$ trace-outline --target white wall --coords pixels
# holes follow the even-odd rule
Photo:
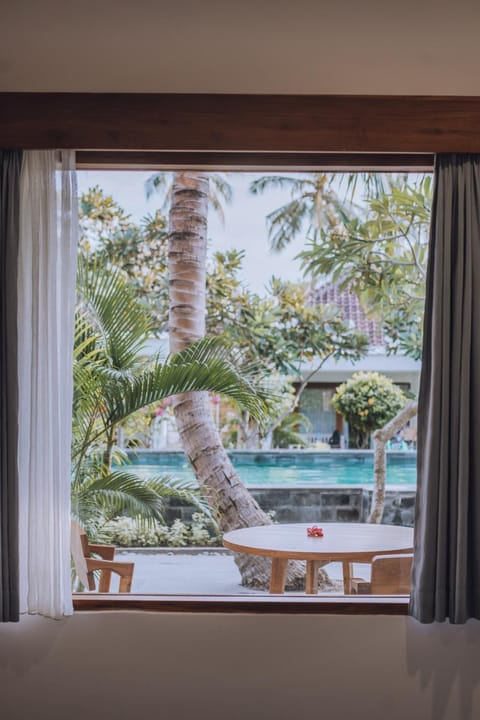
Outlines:
[[[387,376],[397,383],[408,383],[414,393],[418,393],[421,366],[421,362],[408,357],[392,355],[388,356],[378,353],[371,353],[355,363],[345,359],[335,360],[331,357],[324,363],[321,369],[310,378],[311,382],[341,383],[350,378],[353,372],[362,371],[366,372],[375,371]],[[308,370],[304,370],[304,376],[308,374]]]
[[[409,619],[398,617],[227,616],[131,613],[79,614],[61,623],[38,618],[24,618],[19,625],[2,626],[0,630],[0,717],[4,720],[137,720],[151,718],[183,720],[292,720],[303,718],[338,720],[467,720],[480,717],[480,623],[471,623],[464,627],[422,626]]]
[[[180,92],[265,93],[435,94],[479,94],[478,71],[480,4],[475,0],[294,0],[104,0],[5,0],[0,3],[0,91]]]

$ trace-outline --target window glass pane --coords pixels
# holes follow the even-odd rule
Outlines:
[[[227,337],[244,365],[258,363],[267,387],[278,396],[263,424],[220,391],[212,391],[209,399],[214,429],[228,452],[228,463],[209,439],[196,449],[197,479],[183,449],[172,400],[164,396],[117,420],[115,427],[102,428],[106,408],[120,409],[133,392],[118,393],[114,382],[124,383],[168,355],[170,257],[167,253],[173,173],[91,171],[79,173],[81,220],[80,253],[90,273],[99,267],[112,277],[79,289],[79,310],[91,325],[79,332],[75,430],[73,508],[92,543],[116,545],[115,558],[134,565],[132,591],[142,593],[267,594],[272,571],[274,590],[282,586],[283,570],[279,563],[271,570],[269,556],[249,551],[248,567],[237,563],[229,533],[244,525],[268,527],[288,538],[296,525],[299,545],[307,539],[312,550],[349,548],[352,563],[332,562],[322,570],[319,587],[310,572],[307,587],[305,562],[295,564],[287,593],[319,590],[321,595],[370,592],[371,562],[357,563],[362,531],[375,535],[371,548],[380,552],[409,549],[415,502],[415,418],[389,442],[382,524],[368,523],[375,483],[371,435],[398,411],[395,390],[413,398],[418,387],[421,307],[409,308],[405,298],[422,296],[421,285],[414,273],[387,296],[379,298],[378,267],[387,275],[386,288],[416,263],[409,263],[409,242],[395,240],[408,227],[419,235],[408,239],[425,249],[427,196],[422,195],[421,177],[396,174],[347,178],[345,174],[299,173],[233,173],[209,176],[209,190],[218,195],[204,222],[207,261],[206,324],[208,334]],[[332,397],[356,373],[366,373],[365,395],[345,410],[334,409]],[[124,278],[142,309],[133,311],[110,280],[117,273]],[[147,336],[137,343],[131,319],[145,312],[152,317]],[[377,569],[375,573],[407,577],[406,563]],[[161,494],[162,514],[152,512],[151,490],[165,484]],[[337,251],[343,274],[339,278],[329,260]],[[213,467],[215,483],[213,491],[204,472]],[[177,279],[177,288],[188,282],[190,270]],[[96,298],[86,297],[93,287],[103,288]],[[210,503],[211,514],[202,512],[197,503]],[[416,217],[418,198],[422,198],[422,218]],[[77,554],[85,549],[85,537],[76,544]],[[352,239],[352,254],[340,251]],[[308,381],[299,398],[295,394],[308,377]],[[127,479],[109,476],[118,472],[127,473]],[[411,223],[405,214],[413,213],[418,221]],[[114,388],[111,399],[101,396]],[[392,402],[393,414],[383,411]],[[363,242],[370,248],[366,261]],[[214,209],[222,206],[224,219]],[[183,214],[187,226],[192,214]]]
[[[323,441],[328,441],[336,427],[336,413],[330,402],[335,392],[334,388],[306,388],[303,392],[300,399],[299,408],[299,412],[307,417],[312,425],[309,434],[310,442]]]

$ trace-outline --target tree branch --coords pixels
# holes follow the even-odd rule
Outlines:
[[[417,414],[418,404],[416,401],[409,401],[399,413],[382,428],[378,429],[373,435],[374,445],[374,487],[371,508],[367,523],[380,523],[382,519],[385,500],[385,490],[386,468],[387,463],[386,456],[386,443],[413,417]]]
[[[275,424],[268,430],[269,434],[271,434],[278,428],[288,415],[294,412],[298,405],[301,395],[311,379],[321,368],[327,359],[331,357],[334,353],[329,353],[322,359],[321,363],[312,370],[300,384],[296,392],[291,405],[277,420]]]

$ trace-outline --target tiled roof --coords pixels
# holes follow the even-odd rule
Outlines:
[[[376,321],[368,317],[356,294],[347,289],[343,290],[339,290],[338,286],[334,283],[328,283],[311,291],[310,296],[314,305],[319,305],[328,304],[337,308],[341,311],[344,320],[354,328],[368,337],[370,346],[377,347],[382,347],[385,345],[382,328]]]

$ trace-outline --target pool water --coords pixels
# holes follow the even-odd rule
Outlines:
[[[325,452],[305,451],[284,451],[262,452],[236,451],[228,453],[241,479],[248,486],[277,485],[367,485],[373,483],[373,451],[350,451],[334,450]],[[183,452],[161,452],[146,450],[140,450],[136,452],[129,451],[128,455],[137,473],[145,477],[156,475],[171,474],[177,477],[193,479],[194,477]],[[416,453],[411,451],[387,453],[387,485],[407,485],[414,486],[416,482]]]

